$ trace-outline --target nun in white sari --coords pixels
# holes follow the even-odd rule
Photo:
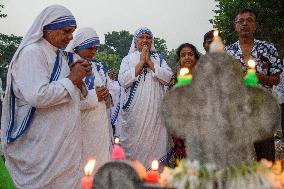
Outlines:
[[[153,43],[153,36],[151,31],[148,28],[144,27],[139,29],[135,32],[131,47],[127,56],[123,58],[120,68],[118,79],[122,87],[120,106],[119,123],[121,131],[120,132],[121,143],[125,151],[127,158],[136,159],[142,162],[145,167],[149,167],[154,159],[160,160],[160,163],[163,164],[169,147],[168,144],[168,133],[161,119],[160,106],[164,93],[164,85],[168,84],[172,75],[172,71],[166,63],[155,51]]]
[[[82,133],[84,137],[83,140],[83,158],[84,162],[91,158],[96,158],[95,173],[99,167],[110,160],[111,140],[111,129],[108,111],[106,105],[106,101],[110,96],[108,91],[106,87],[106,80],[104,72],[99,72],[101,65],[97,65],[96,63],[91,61],[95,54],[97,49],[100,44],[99,38],[95,30],[91,28],[86,27],[78,30],[75,34],[73,40],[69,44],[66,49],[67,51],[75,53],[75,59],[81,59],[88,61],[92,66],[92,74],[85,78],[85,82],[88,88],[88,95],[89,99],[82,103],[81,110],[82,117],[81,118],[81,126],[83,131]]]
[[[76,27],[76,22],[71,12],[63,6],[57,5],[52,5],[43,10],[36,19],[24,38],[22,42],[14,55],[9,67],[7,77],[7,88],[3,105],[2,123],[1,125],[3,130],[1,138],[3,143],[3,151],[6,161],[6,165],[17,188],[22,189],[76,189],[80,188],[80,178],[82,174],[82,161],[81,156],[82,142],[81,129],[79,124],[80,120],[80,90],[76,87],[78,82],[82,80],[90,72],[87,63],[80,62],[76,63],[71,71],[68,66],[69,60],[67,54],[60,48],[65,48],[72,38],[72,33]]]

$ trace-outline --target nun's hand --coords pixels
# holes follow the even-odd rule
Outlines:
[[[110,94],[109,93],[108,89],[106,87],[102,86],[98,87],[96,87],[96,91],[98,99],[99,102],[105,100],[103,101],[107,101],[107,98],[108,100]]]
[[[81,83],[82,79],[86,77],[86,76],[91,74],[91,68],[89,64],[85,61],[76,61],[70,65],[70,73],[68,77],[72,82],[73,84],[77,86]]]

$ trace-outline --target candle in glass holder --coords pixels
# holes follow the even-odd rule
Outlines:
[[[159,164],[157,160],[154,160],[152,163],[151,170],[147,172],[146,182],[157,183],[159,179],[159,175],[158,170]]]
[[[120,145],[120,141],[118,137],[116,137],[114,143],[114,145],[112,151],[112,159],[115,160],[124,160],[125,158],[125,154],[123,149]]]
[[[254,87],[259,85],[259,81],[257,75],[256,76],[255,64],[256,66],[255,61],[251,60],[249,60],[248,63],[249,68],[246,75],[243,80],[244,84],[248,86],[252,86]]]
[[[219,35],[219,31],[217,30],[216,29],[213,33],[213,40],[211,44],[210,45],[209,50],[210,54],[212,52],[224,52],[224,45],[222,40],[220,36]]]
[[[177,82],[175,86],[178,87],[178,86],[182,86],[190,84],[192,81],[192,75],[190,73],[189,69],[185,67],[183,68],[181,68],[179,73],[177,77]]]
[[[81,181],[82,185],[82,189],[91,189],[93,184],[93,171],[96,161],[94,158],[93,160],[89,160],[85,167],[84,168],[85,175],[82,179]]]

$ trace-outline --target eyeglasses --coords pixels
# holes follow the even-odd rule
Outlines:
[[[251,18],[247,18],[249,19],[241,19],[236,21],[235,23],[241,25],[245,24],[246,23],[251,24],[255,22],[255,20]]]

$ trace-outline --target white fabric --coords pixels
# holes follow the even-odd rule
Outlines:
[[[95,173],[102,165],[111,160],[111,145],[112,147],[111,138],[111,128],[110,124],[108,111],[106,107],[105,101],[98,102],[98,100],[95,88],[98,86],[103,86],[104,82],[101,75],[97,70],[97,66],[96,63],[92,63],[92,73],[95,77],[94,84],[94,89],[88,90],[88,94],[85,101],[81,102],[85,105],[81,105],[81,124],[83,136],[83,161],[87,162],[88,159],[95,158],[96,160],[96,164],[94,169]],[[72,40],[69,44],[66,50],[73,52],[73,48],[74,48],[83,42],[87,39],[94,37],[98,37],[96,31],[91,28],[82,28],[77,31]],[[75,56],[75,60],[84,59],[76,54]]]
[[[110,93],[112,97],[113,103],[114,105],[111,111],[112,112],[113,112],[116,106],[119,102],[120,90],[120,86],[118,82],[118,81],[115,80],[109,79],[108,88]]]
[[[24,38],[18,49],[14,55],[9,67],[7,77],[7,87],[5,97],[3,104],[3,110],[1,126],[3,130],[2,134],[3,150],[6,160],[6,164],[17,188],[22,189],[74,189],[80,187],[81,167],[81,151],[82,143],[81,130],[77,123],[80,119],[79,107],[80,95],[70,80],[65,77],[69,74],[69,68],[66,59],[62,59],[62,69],[58,81],[48,82],[55,62],[57,48],[54,47],[42,38],[43,34],[42,30],[44,25],[48,24],[59,17],[72,15],[71,12],[64,7],[59,5],[54,5],[46,8],[42,12],[36,19]],[[9,103],[12,82],[14,91],[16,98],[16,106],[15,127],[20,122],[27,113],[27,110],[31,105],[37,108],[29,129],[19,138],[15,141],[9,144],[4,141],[9,118]]]
[[[136,159],[142,162],[144,166],[149,167],[154,159],[159,159],[167,153],[168,145],[168,136],[166,128],[164,126],[160,113],[160,107],[162,99],[164,95],[164,87],[163,83],[168,83],[173,73],[164,60],[163,61],[160,68],[160,62],[159,57],[156,53],[154,58],[151,55],[151,59],[155,66],[155,73],[151,71],[148,67],[145,79],[143,73],[132,102],[128,110],[123,110],[122,106],[127,101],[128,95],[125,89],[129,90],[133,82],[137,80],[135,76],[135,67],[140,61],[140,51],[136,51],[127,55],[122,61],[119,73],[118,80],[122,87],[121,92],[121,98],[120,102],[121,106],[119,119],[121,143],[125,151],[128,158]]]
[[[106,107],[105,101],[98,102],[97,100],[96,89],[88,90],[88,94],[87,99],[91,95],[96,96],[96,105],[92,106],[85,109],[81,109],[82,118],[81,123],[84,138],[83,139],[83,158],[84,162],[85,162],[92,157],[96,159],[96,163],[94,171],[96,172],[102,165],[111,160],[111,150],[112,142],[111,134],[112,136],[109,115],[109,111]],[[103,84],[101,77],[96,68],[96,64],[92,62],[92,71],[95,76],[95,82],[94,86],[102,86]],[[90,104],[93,102],[89,102]]]
[[[109,93],[111,94],[113,102],[113,107],[111,109],[110,117],[111,119],[114,115],[118,105],[119,105],[120,97],[120,92],[121,88],[118,81],[110,79],[108,80],[108,85]],[[119,132],[116,132],[120,129],[118,127],[117,120],[114,124],[116,131],[115,135],[118,136],[119,136]]]
[[[74,53],[73,49],[79,45],[86,40],[94,37],[98,37],[97,33],[96,32],[93,28],[85,27],[83,28],[81,28],[76,31],[75,32],[74,37],[73,35],[73,40],[71,41],[70,42],[66,48],[66,51],[72,52]]]
[[[17,112],[16,123],[22,120],[26,113],[29,104],[37,108],[35,115],[28,131],[18,139],[10,144],[3,143],[3,149],[6,160],[6,165],[10,172],[17,187],[29,189],[34,188],[69,188],[78,188],[82,170],[81,154],[82,142],[81,130],[78,123],[80,120],[79,105],[80,95],[70,80],[65,77],[69,74],[69,68],[65,59],[63,61],[61,73],[58,80],[49,84],[49,78],[52,71],[56,55],[56,51],[46,40],[41,40],[24,48],[15,61],[11,72],[13,79],[13,89],[16,96]],[[5,103],[3,108],[5,113],[2,120],[3,134],[7,125],[7,110],[8,103]]]

